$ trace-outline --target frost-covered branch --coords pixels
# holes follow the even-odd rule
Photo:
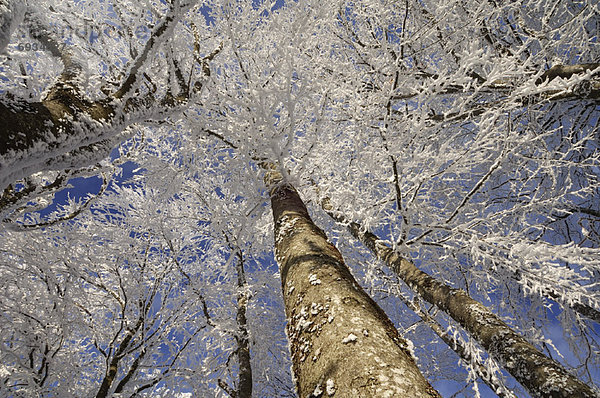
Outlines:
[[[507,388],[498,376],[489,371],[487,367],[478,359],[473,357],[465,345],[455,336],[450,335],[435,319],[416,302],[407,298],[400,294],[396,296],[410,309],[421,318],[424,323],[443,341],[447,344],[449,348],[456,352],[460,359],[466,364],[473,367],[478,376],[485,383],[500,397],[505,398],[514,398],[517,396]]]
[[[193,3],[181,5],[175,0],[170,11],[156,29],[135,61],[128,75],[115,93],[100,99],[88,99],[77,79],[81,73],[78,61],[56,42],[33,14],[30,19],[34,36],[48,45],[49,51],[63,61],[64,69],[54,85],[47,89],[45,97],[40,101],[30,101],[6,92],[0,104],[0,119],[4,125],[0,135],[0,185],[3,189],[9,184],[34,172],[51,169],[76,168],[98,161],[107,155],[116,143],[125,139],[120,135],[127,125],[153,118],[161,119],[178,110],[178,104],[168,97],[160,98],[158,93],[154,96],[142,93],[133,97],[131,91],[135,90],[142,66],[146,65],[149,58],[173,31],[185,12],[193,7]],[[206,64],[216,56],[217,50],[203,59],[202,69],[206,71]]]
[[[372,251],[374,255],[390,267],[405,283],[425,300],[446,312],[456,321],[494,357],[499,360],[506,370],[536,397],[553,397],[554,391],[566,391],[590,398],[596,395],[592,388],[577,379],[558,363],[545,356],[487,308],[470,297],[462,290],[451,287],[419,270],[413,263],[396,253],[373,234],[356,223],[350,221],[344,216],[336,212],[328,198],[321,198],[322,207],[333,219],[346,225],[354,237],[359,240]]]

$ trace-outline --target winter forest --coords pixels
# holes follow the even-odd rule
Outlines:
[[[598,397],[600,387],[600,5],[594,0],[366,0],[362,1],[126,0],[0,0],[0,397],[232,397]]]

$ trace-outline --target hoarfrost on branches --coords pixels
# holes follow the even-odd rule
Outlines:
[[[28,2],[0,1],[0,115],[5,133],[0,133],[0,237],[3,343],[1,372],[11,379],[2,387],[11,393],[71,396],[98,389],[102,373],[126,338],[130,349],[120,360],[112,390],[128,391],[160,379],[145,392],[161,395],[224,396],[241,372],[234,356],[240,336],[235,315],[240,303],[246,303],[256,396],[293,396],[277,264],[272,254],[272,222],[260,163],[277,162],[285,179],[300,191],[314,220],[342,252],[357,278],[411,342],[423,372],[435,385],[451,379],[461,385],[455,393],[485,395],[482,377],[502,394],[514,389],[519,396],[528,394],[448,316],[423,301],[353,239],[345,227],[331,220],[318,205],[327,197],[335,210],[423,269],[452,287],[460,288],[492,310],[547,355],[559,361],[588,384],[598,386],[600,301],[599,115],[600,81],[597,7],[588,3],[532,0],[511,3],[454,1],[299,2],[153,2]],[[97,176],[101,186],[75,199],[59,199],[81,179]],[[243,255],[247,280],[243,287],[237,285],[238,252]],[[286,238],[296,227],[292,218],[280,225],[276,241]],[[312,272],[307,283],[325,288],[324,277]],[[319,393],[335,394],[334,381],[329,379]],[[311,304],[305,316],[324,314]],[[282,293],[295,296],[297,287],[287,285]],[[303,318],[299,324],[303,330],[312,322]],[[323,319],[333,325],[335,313]],[[184,371],[191,362],[196,373]],[[354,333],[343,342],[356,342]]]

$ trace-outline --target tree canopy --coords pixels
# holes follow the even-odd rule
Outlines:
[[[311,218],[339,250],[357,282],[392,321],[423,376],[444,396],[567,396],[523,384],[535,376],[500,352],[501,342],[486,340],[481,323],[471,323],[416,285],[406,273],[425,272],[442,291],[461,292],[536,351],[556,362],[597,394],[600,383],[600,8],[592,2],[537,0],[471,2],[462,0],[289,2],[161,0],[131,1],[0,1],[0,396],[136,396],[243,396],[249,385],[253,396],[295,396],[296,388],[287,338],[284,296],[293,288],[282,284],[282,260],[275,257],[268,172],[273,170],[300,195]],[[335,385],[324,382],[313,396],[335,396]],[[314,315],[324,310],[314,301],[298,305]]]

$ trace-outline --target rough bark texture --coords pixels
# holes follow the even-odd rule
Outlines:
[[[576,74],[580,74],[584,73],[588,71],[593,71],[600,68],[600,63],[583,63],[585,64],[565,65],[555,65],[551,68],[542,74],[542,76],[536,81],[537,85],[547,80],[550,81],[558,77],[562,78],[567,79],[571,77]]]
[[[293,371],[300,397],[440,397],[437,393],[421,375],[397,330],[385,314],[357,283],[346,266],[340,253],[327,239],[326,235],[312,221],[305,206],[295,189],[289,183],[279,182],[271,186],[270,194],[275,227],[275,251],[281,274],[285,308],[288,321],[287,331],[290,343]],[[270,171],[265,178],[268,184],[278,180],[273,175],[278,173]]]
[[[383,261],[410,287],[424,299],[444,311],[455,320],[495,358],[502,363],[504,368],[535,397],[562,398],[590,398],[598,396],[591,388],[566,371],[560,364],[545,356],[486,307],[473,299],[463,290],[450,287],[420,270],[411,262],[401,257],[370,232],[362,230],[359,224],[353,222],[349,223],[343,218],[333,213],[330,203],[326,200],[322,203],[324,208],[335,220],[347,223],[352,235],[365,244],[379,259]]]

